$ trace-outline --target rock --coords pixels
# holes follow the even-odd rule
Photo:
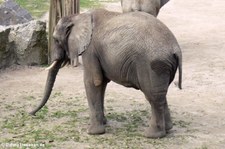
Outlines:
[[[6,25],[4,26],[11,25],[20,24],[28,22],[32,20],[33,20],[32,16],[30,15],[28,11],[22,8],[13,0],[6,0],[0,7],[0,25]]]
[[[47,57],[48,51],[47,53],[48,46],[48,42],[46,32],[46,23],[39,21],[35,20],[16,27],[12,30],[11,30],[9,38],[10,40],[15,42],[15,51],[17,58],[17,63],[21,65],[39,65],[46,64],[47,62]]]
[[[8,37],[10,33],[11,28],[7,28],[4,30],[0,31],[0,44],[1,42],[0,47],[0,69],[3,68],[11,66],[14,62],[15,64],[16,59],[15,58],[15,54],[14,49],[15,45],[13,41],[9,41]]]
[[[8,26],[6,27],[0,26],[0,44],[1,42],[0,49],[0,68],[8,67],[9,66],[16,63],[16,64],[25,65],[40,65],[47,64],[48,56],[47,57],[48,51],[48,43],[46,29],[46,24],[47,23],[35,20],[24,24]]]

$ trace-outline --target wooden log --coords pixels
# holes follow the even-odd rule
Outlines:
[[[48,54],[48,63],[51,63],[52,56],[53,50],[54,50],[52,46],[53,42],[53,38],[52,35],[54,31],[54,29],[58,21],[64,16],[66,16],[74,14],[79,13],[80,9],[80,0],[50,0],[49,20],[49,35]]]

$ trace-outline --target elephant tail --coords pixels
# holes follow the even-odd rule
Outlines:
[[[178,85],[179,89],[182,89],[182,54],[180,50],[178,50],[180,51],[176,53],[177,60],[178,64],[178,70],[179,74],[178,81]]]

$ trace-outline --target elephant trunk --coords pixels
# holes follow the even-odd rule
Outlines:
[[[54,61],[52,65],[48,68],[46,69],[49,69],[48,75],[45,87],[44,94],[44,95],[40,103],[34,110],[30,112],[30,114],[35,116],[36,112],[38,112],[47,102],[50,96],[52,89],[54,85],[55,80],[58,72],[61,67],[63,61],[59,61],[61,60],[57,61]]]

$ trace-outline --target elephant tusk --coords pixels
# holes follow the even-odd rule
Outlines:
[[[60,68],[62,68],[69,62],[64,61],[61,66]]]
[[[57,61],[54,61],[50,66],[45,69],[46,71],[51,69],[56,65]]]

